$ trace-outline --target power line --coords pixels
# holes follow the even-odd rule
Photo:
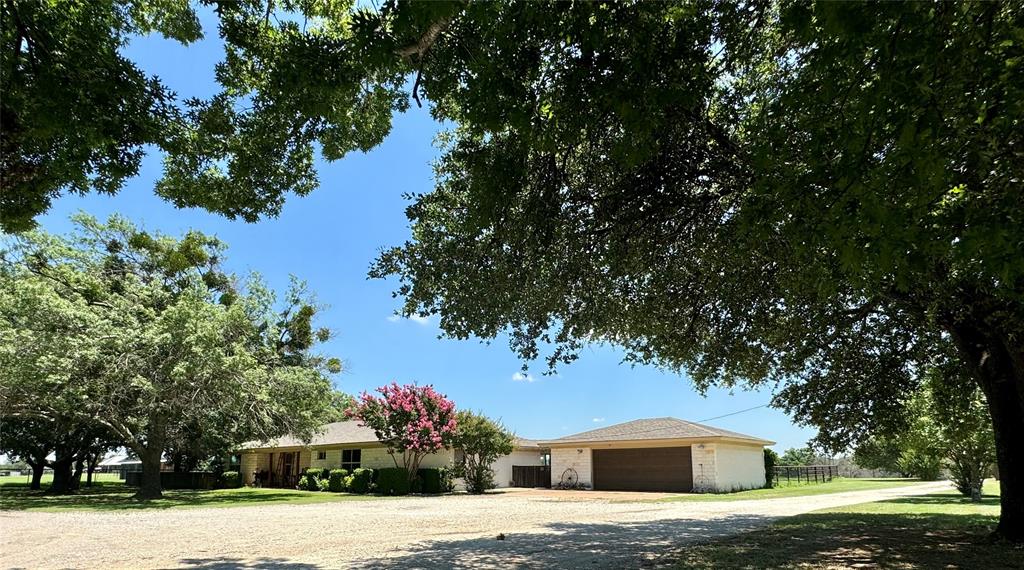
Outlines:
[[[710,418],[699,420],[699,422],[703,422],[710,421],[739,414],[762,408],[766,407],[770,405],[770,403],[766,403],[761,405],[730,413]]]

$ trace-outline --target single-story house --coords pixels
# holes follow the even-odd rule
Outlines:
[[[685,492],[726,492],[763,487],[765,483],[763,448],[775,442],[755,437],[671,417],[635,420],[542,442],[541,446],[550,448],[552,484],[573,483],[599,490],[660,491]]]
[[[514,452],[496,461],[492,468],[497,486],[556,486],[565,483],[601,490],[696,492],[724,492],[763,487],[765,480],[763,451],[772,441],[675,418],[654,418],[627,422],[547,441],[517,439]],[[249,443],[241,449],[241,474],[246,485],[294,487],[303,471],[309,467],[353,470],[362,467],[377,469],[396,466],[372,429],[360,425],[356,420],[330,423],[308,444],[291,436],[268,442]],[[424,457],[421,467],[442,467],[453,464],[459,450],[443,450]]]
[[[361,425],[356,421],[344,421],[327,424],[322,432],[307,443],[289,436],[268,442],[251,442],[241,448],[241,474],[245,484],[279,487],[294,487],[306,468],[346,469],[351,471],[357,468],[381,468],[394,467],[395,463],[372,429]],[[496,461],[492,468],[495,473],[495,482],[500,488],[512,485],[512,466],[544,466],[547,460],[546,449],[542,449],[534,440],[517,439],[513,453]],[[454,463],[456,450],[447,449],[425,456],[420,466],[424,468],[446,467]]]

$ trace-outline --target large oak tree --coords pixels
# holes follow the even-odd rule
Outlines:
[[[160,468],[163,452],[190,441],[208,449],[229,449],[232,444],[293,434],[307,438],[328,420],[334,394],[328,374],[339,370],[340,362],[315,353],[315,346],[329,338],[329,331],[312,327],[318,307],[298,281],[281,300],[256,277],[241,282],[220,269],[225,246],[214,238],[192,231],[180,239],[147,233],[118,216],[105,223],[81,215],[76,218],[76,231],[64,237],[34,231],[10,240],[0,259],[0,407],[6,416],[104,427],[142,460],[141,498],[160,497]],[[57,442],[57,463],[73,461],[80,437],[71,431]]]
[[[312,159],[315,144],[329,160],[378,144],[390,128],[391,113],[425,101],[434,116],[456,126],[443,138],[435,191],[413,198],[413,240],[382,255],[374,275],[399,274],[407,312],[438,313],[449,335],[492,337],[508,330],[515,349],[528,359],[547,354],[553,364],[570,359],[588,341],[622,345],[631,359],[686,370],[700,389],[715,384],[777,385],[777,404],[820,430],[819,443],[839,449],[906,420],[901,411],[927,363],[952,350],[985,395],[995,431],[1002,488],[1001,535],[1024,541],[1024,199],[1024,128],[1024,12],[1018,3],[799,3],[790,1],[579,3],[384,2],[378,10],[345,2],[253,2],[219,3],[220,33],[227,51],[216,76],[225,89],[210,100],[185,102],[159,142],[169,152],[158,192],[180,205],[193,205],[248,219],[275,213],[288,192],[306,193],[317,184]]]

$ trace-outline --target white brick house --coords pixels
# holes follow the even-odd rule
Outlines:
[[[269,442],[252,442],[244,445],[239,451],[241,455],[240,473],[245,485],[259,484],[276,487],[295,487],[299,477],[307,468],[354,469],[362,467],[375,469],[395,467],[394,461],[385,448],[377,439],[372,429],[360,425],[355,420],[327,424],[321,433],[308,442],[288,436]],[[542,449],[534,441],[518,439],[513,453],[498,460],[492,466],[498,488],[511,485],[512,465],[537,466],[544,465],[546,461],[546,449]],[[456,451],[449,449],[425,456],[419,467],[426,468],[446,467],[453,464]]]
[[[775,442],[674,418],[655,418],[636,420],[539,443],[550,448],[552,485],[575,478],[582,486],[602,490],[671,491],[678,492],[726,492],[763,487],[765,483],[763,448]]]

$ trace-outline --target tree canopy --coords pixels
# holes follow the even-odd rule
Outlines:
[[[372,275],[397,275],[408,313],[440,313],[442,330],[454,337],[510,335],[513,347],[527,360],[546,355],[551,366],[571,360],[587,342],[624,346],[629,359],[686,371],[700,389],[713,385],[778,386],[777,405],[821,429],[817,443],[836,450],[907,423],[900,411],[921,383],[926,364],[951,352],[984,392],[994,425],[1002,482],[1001,535],[1024,541],[1024,209],[1021,198],[1024,91],[1024,12],[1017,3],[806,3],[783,0],[605,3],[515,2],[490,3],[385,1],[379,8],[348,2],[271,2],[250,0],[216,5],[226,54],[216,73],[223,90],[209,100],[178,102],[156,141],[166,152],[165,173],[156,190],[179,206],[198,206],[251,221],[277,212],[288,193],[305,194],[316,186],[314,147],[330,160],[377,145],[390,129],[391,114],[425,102],[433,116],[454,126],[443,138],[434,191],[411,197],[412,240],[383,254]],[[59,108],[78,87],[74,80],[40,84],[45,33],[107,45],[133,30],[157,30],[184,41],[198,36],[193,27],[164,31],[167,22],[193,22],[191,8],[170,2],[140,13],[133,2],[112,2],[94,22],[75,12],[21,9],[22,3],[5,3],[4,31],[11,67],[2,78],[16,97],[4,97],[4,178],[53,194],[43,170],[22,166],[51,163],[38,147],[68,153],[108,148],[103,139],[65,141],[36,125],[35,109]],[[24,226],[46,204],[38,199],[23,207],[4,187],[5,228]],[[153,97],[130,96],[141,80],[128,69],[107,84],[136,109],[151,109]],[[109,48],[85,60],[106,70],[120,60]],[[139,149],[133,129],[122,129],[113,148]],[[145,125],[162,110],[120,115]],[[66,161],[86,173],[96,161]]]
[[[143,496],[159,495],[159,458],[169,448],[223,451],[246,440],[263,440],[290,434],[308,438],[326,421],[334,394],[328,374],[338,370],[339,362],[316,353],[313,346],[329,338],[329,330],[312,328],[316,306],[298,281],[281,300],[256,277],[241,282],[220,269],[225,247],[215,239],[193,231],[180,239],[146,233],[123,218],[113,217],[106,224],[84,215],[75,218],[76,232],[64,237],[34,231],[17,237],[2,254],[3,272],[0,284],[0,402],[6,414],[103,426],[143,460]]]

